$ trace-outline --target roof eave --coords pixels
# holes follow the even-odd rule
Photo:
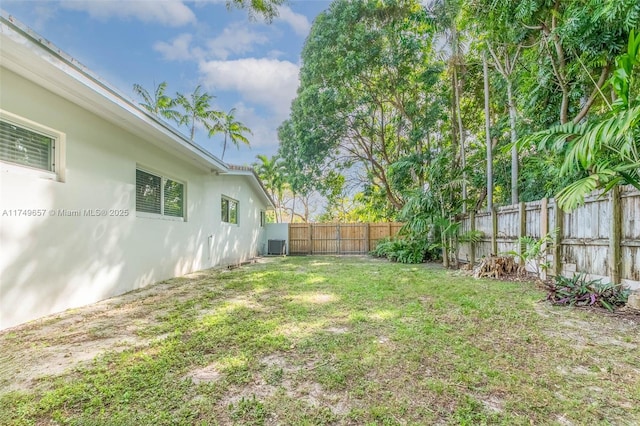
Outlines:
[[[143,139],[172,153],[178,154],[186,160],[212,172],[225,172],[229,170],[226,164],[199,145],[187,138],[176,129],[156,116],[139,107],[135,102],[101,79],[73,58],[48,41],[44,39],[4,11],[0,11],[0,36],[5,40],[1,43],[0,56],[2,66],[38,84],[64,98],[92,112],[115,125],[125,128]]]

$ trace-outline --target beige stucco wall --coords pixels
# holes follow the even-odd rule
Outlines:
[[[0,68],[0,109],[64,133],[66,137],[64,182],[3,169],[0,175],[0,328],[5,328],[53,313],[90,303],[145,286],[151,283],[197,270],[246,260],[257,255],[263,243],[263,229],[259,227],[260,210],[265,208],[245,176],[216,175],[161,150],[132,134],[88,112],[5,69]],[[135,180],[137,164],[186,184],[186,222],[137,216],[135,208]],[[221,224],[220,200],[223,195],[239,200],[239,225]],[[129,216],[81,216],[65,217],[58,214],[60,209],[81,211],[85,209],[128,210]],[[39,217],[18,216],[4,212],[18,209],[44,209],[48,213]]]

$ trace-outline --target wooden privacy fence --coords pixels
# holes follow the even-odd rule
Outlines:
[[[374,249],[378,241],[386,237],[394,237],[402,227],[402,223],[352,223],[348,224],[336,223],[314,223],[310,224],[292,223],[289,226],[289,254],[294,255],[329,254],[365,254]]]
[[[461,223],[462,231],[479,230],[485,237],[475,244],[468,243],[462,244],[458,255],[462,261],[474,262],[481,257],[513,251],[519,252],[518,238],[527,235],[537,239],[549,234],[554,236],[553,244],[545,248],[551,275],[571,275],[576,272],[588,274],[593,278],[601,278],[617,283],[621,282],[632,288],[640,288],[640,192],[632,187],[618,187],[603,196],[596,192],[585,199],[585,204],[569,213],[559,209],[553,199],[548,199],[497,208],[492,211],[470,213],[462,217]]]

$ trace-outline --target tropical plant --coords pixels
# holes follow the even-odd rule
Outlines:
[[[155,87],[153,94],[150,94],[145,88],[138,84],[133,85],[134,92],[144,100],[138,104],[150,112],[158,116],[177,121],[180,119],[180,114],[177,110],[173,109],[176,105],[176,101],[165,93],[167,86],[167,82],[162,82]]]
[[[428,241],[412,238],[387,238],[379,241],[376,247],[370,254],[376,257],[384,257],[393,262],[412,264],[423,263],[424,261],[437,259],[438,253],[438,249],[432,245]]]
[[[202,88],[199,84],[188,97],[178,92],[175,102],[185,111],[180,115],[179,124],[187,126],[190,131],[190,139],[194,140],[196,126],[199,122],[209,130],[209,136],[211,136],[211,130],[223,116],[222,112],[211,109],[211,101],[216,98],[208,93],[202,91]]]
[[[602,283],[601,280],[588,280],[585,274],[577,274],[572,277],[556,276],[554,282],[547,284],[547,300],[556,305],[587,306],[600,306],[612,311],[617,307],[625,304],[630,294],[630,290],[624,288],[622,284]]]
[[[562,175],[582,170],[589,174],[563,188],[557,195],[558,205],[567,210],[572,210],[584,201],[584,196],[597,188],[603,188],[605,193],[618,184],[630,184],[640,189],[640,98],[636,93],[638,84],[635,69],[640,62],[640,35],[630,32],[627,52],[616,59],[617,68],[608,83],[616,97],[608,113],[599,118],[578,124],[569,123],[553,127],[545,131],[539,132],[522,139],[519,143],[521,147],[537,143],[539,150],[552,150],[566,152],[565,160],[561,169]]]
[[[254,168],[265,188],[275,204],[275,219],[278,224],[282,221],[282,211],[284,207],[284,200],[283,196],[286,185],[285,178],[286,173],[282,161],[276,156],[268,157],[264,155],[256,155],[258,162],[254,163]]]
[[[224,133],[223,148],[221,158],[223,161],[226,150],[228,141],[229,141],[239,149],[240,143],[250,146],[250,142],[245,135],[247,133],[252,135],[252,131],[242,123],[236,120],[235,119],[235,108],[232,108],[229,112],[223,115],[214,125],[210,127],[209,132],[210,137],[217,133]]]
[[[249,15],[252,19],[258,16],[262,16],[267,22],[271,22],[279,13],[279,6],[285,4],[287,0],[227,0],[226,2],[227,8],[237,7],[249,10],[248,11]]]
[[[538,279],[542,279],[542,274],[549,268],[550,264],[547,258],[547,254],[545,248],[551,245],[554,239],[554,233],[549,233],[539,238],[529,236],[519,237],[516,244],[522,250],[512,250],[505,253],[512,256],[520,261],[520,266],[519,273],[523,275],[526,271],[526,265],[532,265]]]
[[[454,236],[453,240],[454,242],[454,259],[456,264],[460,258],[459,254],[460,248],[460,244],[476,244],[480,242],[484,236],[484,232],[477,230],[467,230],[469,231],[462,232],[458,231],[458,234]]]

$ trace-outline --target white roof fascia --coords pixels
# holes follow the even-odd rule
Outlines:
[[[76,60],[19,22],[4,11],[0,9],[0,65],[32,81],[50,91],[88,110],[106,120],[137,135],[146,141],[210,172],[226,173],[230,170],[225,163],[203,148],[189,139],[172,126],[140,107],[133,101],[94,74]]]
[[[271,197],[264,186],[262,182],[256,173],[251,167],[245,166],[228,165],[229,171],[224,174],[234,176],[244,176],[248,177],[255,191],[262,196],[264,202],[268,207],[268,209],[275,209],[275,204]]]

